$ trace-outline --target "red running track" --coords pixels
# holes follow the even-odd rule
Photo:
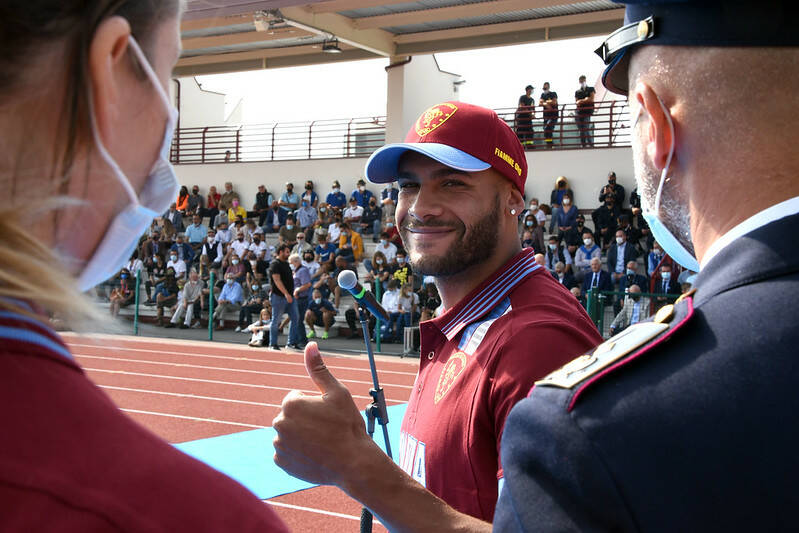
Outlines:
[[[108,394],[124,412],[172,444],[270,426],[284,396],[292,389],[318,393],[305,372],[302,352],[283,352],[232,344],[119,336],[81,336],[65,333],[64,340],[89,377]],[[267,500],[294,532],[358,531],[361,506],[335,487],[316,487]],[[371,375],[366,355],[352,356],[323,352],[328,368],[350,391],[361,408],[370,402]],[[376,357],[379,376],[389,406],[407,402],[418,366],[418,361],[383,357]],[[376,523],[374,531],[386,531]]]

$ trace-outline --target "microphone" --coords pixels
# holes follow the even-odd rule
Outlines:
[[[358,304],[366,308],[376,317],[388,322],[390,318],[389,315],[382,306],[378,303],[373,294],[358,283],[356,275],[352,270],[342,270],[338,276],[337,280],[339,287],[346,290],[352,294]]]

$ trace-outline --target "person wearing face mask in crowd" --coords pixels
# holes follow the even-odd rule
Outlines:
[[[562,285],[566,288],[570,290],[578,284],[571,272],[567,272],[565,263],[558,261],[555,265],[552,274],[555,279]]]
[[[217,321],[219,325],[214,329],[221,330],[225,329],[225,324],[224,317],[226,313],[238,311],[244,300],[244,292],[240,283],[235,279],[234,275],[229,272],[225,274],[225,282],[218,296],[217,301],[212,320]],[[238,258],[234,259],[238,263]]]
[[[550,85],[548,81],[543,84],[543,91],[540,96],[539,103],[543,110],[542,114],[544,121],[544,137],[547,148],[553,148],[553,134],[558,118],[559,113],[558,106],[558,96],[556,92],[550,90]]]
[[[538,220],[534,214],[530,213],[524,217],[522,224],[522,230],[525,232],[529,232],[529,246],[522,245],[525,247],[530,247],[534,249],[536,253],[544,253],[544,244],[543,227],[538,224]]]
[[[285,223],[288,216],[298,208],[300,202],[299,195],[294,192],[294,188],[292,182],[287,182],[285,186],[286,188],[282,194],[278,202],[279,207],[278,216],[281,225]]]
[[[407,252],[404,250],[399,250],[396,254],[394,264],[390,265],[393,271],[391,278],[397,280],[399,287],[405,284],[410,284],[412,287],[414,283],[413,269],[407,260]]]
[[[246,266],[241,261],[241,257],[234,252],[230,254],[230,257],[229,265],[225,269],[225,277],[231,276],[236,282],[241,283],[245,281],[246,273],[247,273]],[[224,261],[223,266],[224,268]]]
[[[290,254],[290,249],[288,245],[282,244],[276,248],[275,258],[270,265],[268,273],[268,278],[271,284],[270,302],[272,310],[272,320],[270,330],[270,347],[279,351],[278,338],[279,325],[284,313],[289,315],[291,325],[287,347],[293,347],[297,335],[296,328],[300,324],[297,303],[294,297],[294,281],[293,272],[288,262]]]
[[[634,261],[638,258],[638,252],[633,243],[628,242],[624,231],[620,229],[615,232],[615,241],[608,250],[607,255],[607,269],[613,280],[614,284],[618,285],[621,278],[625,276],[625,272],[626,266],[629,262]]]
[[[611,335],[616,335],[628,327],[648,319],[650,308],[650,303],[648,298],[641,298],[641,289],[639,285],[634,284],[629,287],[628,293],[625,297],[623,306],[618,312],[609,328]]]
[[[318,230],[320,228],[326,228],[332,221],[333,213],[332,215],[332,210],[326,202],[323,202],[319,204],[317,211],[318,211],[318,215],[314,225],[315,230]]]
[[[281,226],[279,216],[280,208],[277,200],[273,200],[265,216],[265,220],[261,226],[265,233],[274,233],[278,232]]]
[[[647,290],[649,286],[649,282],[648,277],[638,273],[638,263],[635,261],[629,261],[626,266],[625,276],[620,279],[619,288],[619,292],[625,292],[634,285],[636,285],[643,290]]]
[[[253,333],[247,346],[254,347],[263,347],[269,345],[269,330],[271,326],[271,311],[267,308],[260,309],[260,311],[258,320],[248,326],[243,331]]]
[[[358,225],[359,228],[358,232],[362,234],[372,233],[372,242],[375,243],[378,241],[378,236],[380,232],[382,215],[381,209],[377,204],[377,199],[373,197],[369,199],[368,205],[364,210]]]
[[[170,250],[169,260],[166,265],[168,269],[173,269],[174,272],[177,279],[184,279],[186,276],[187,270],[185,261],[180,259],[179,255],[177,250]]]
[[[383,217],[393,217],[395,213],[397,204],[399,191],[394,181],[385,184],[381,192],[380,206],[382,210]]]
[[[227,181],[224,185],[225,192],[221,195],[220,200],[218,205],[220,212],[227,214],[228,210],[232,207],[233,200],[240,201],[239,193],[234,190],[232,182]],[[233,218],[228,219],[233,221]]]
[[[330,193],[326,196],[326,203],[334,210],[340,211],[343,210],[347,203],[347,198],[345,194],[341,192],[341,188],[340,183],[335,179],[332,184],[332,189]]]
[[[651,250],[647,257],[647,273],[651,279],[654,277],[662,264],[669,264],[673,270],[676,270],[674,261],[665,253],[658,242],[654,242]]]
[[[165,307],[169,308],[177,302],[177,296],[179,292],[178,281],[183,278],[178,276],[174,267],[167,266],[164,279],[156,287],[156,295],[155,304],[157,308],[157,326],[164,326],[163,315]],[[182,261],[178,263],[184,264]]]
[[[620,208],[616,203],[615,196],[611,194],[606,194],[602,196],[604,204],[592,212],[592,219],[596,232],[597,242],[605,251],[614,241],[618,217],[621,213]]]
[[[110,313],[113,318],[117,317],[121,308],[130,305],[135,300],[135,280],[132,280],[130,271],[125,267],[119,274],[119,284],[111,292],[109,297],[110,303]]]
[[[312,293],[312,298],[305,313],[305,322],[308,327],[308,338],[316,338],[315,326],[325,328],[321,335],[321,339],[329,339],[329,329],[335,321],[336,309],[330,301],[323,298],[320,290],[314,289]]]
[[[566,266],[566,270],[570,272],[572,271],[573,259],[567,248],[562,244],[556,235],[550,235],[545,254],[545,259],[544,264],[549,272],[554,272],[556,262],[563,262]]]
[[[517,404],[508,418],[501,447],[506,480],[495,514],[495,531],[793,531],[793,512],[799,504],[795,483],[799,472],[796,447],[799,328],[791,311],[799,295],[799,251],[786,240],[799,221],[799,160],[792,132],[799,79],[799,34],[795,26],[799,8],[796,2],[774,1],[753,7],[741,1],[627,1],[625,23],[596,50],[607,65],[602,82],[611,91],[628,95],[631,111],[631,142],[642,212],[656,240],[676,263],[698,274],[692,291],[660,309],[648,322],[637,324],[537,384],[528,397]],[[768,99],[740,98],[761,91],[768,86]],[[758,187],[741,186],[757,175]],[[725,132],[740,133],[734,141]]]
[[[192,215],[192,224],[187,227],[185,234],[189,244],[195,253],[201,250],[203,241],[207,234],[208,230],[205,225],[202,224],[202,218],[198,215]]]
[[[259,185],[256,194],[256,199],[253,207],[253,211],[246,215],[252,219],[257,217],[258,221],[258,226],[263,226],[266,220],[273,199],[271,194],[269,193],[264,185]]]
[[[228,248],[230,255],[235,254],[240,258],[244,257],[247,250],[249,250],[251,243],[247,242],[245,236],[244,231],[238,231],[236,234],[236,238],[230,244]]]
[[[582,282],[584,275],[591,270],[590,266],[591,260],[595,258],[601,259],[601,248],[595,243],[593,234],[589,231],[582,232],[582,245],[576,250],[574,258],[574,274],[577,281]]]
[[[296,235],[296,245],[292,248],[291,253],[301,255],[308,251],[313,251],[313,246],[306,241],[306,237],[304,233],[301,232]]]
[[[317,261],[313,250],[306,250],[302,255],[302,263],[308,270],[312,280],[315,281],[317,280],[320,274],[320,263]]]
[[[288,215],[285,220],[285,224],[279,228],[278,237],[279,244],[283,245],[284,244],[293,247],[296,243],[296,237],[301,232],[300,228],[296,225],[295,220],[293,215]]]
[[[376,295],[378,290],[381,296],[385,291],[385,283],[390,278],[393,273],[391,266],[391,262],[383,252],[376,250],[371,259],[364,260],[364,265],[367,271],[366,280],[375,283],[374,292]]]
[[[215,186],[210,186],[209,191],[206,197],[206,206],[200,214],[209,218],[209,228],[214,229],[216,225],[217,216],[220,214],[221,194],[218,193]]]
[[[562,238],[564,242],[569,250],[570,254],[574,257],[579,247],[583,245],[583,233],[587,231],[593,234],[593,230],[590,228],[585,226],[585,217],[578,212],[578,214],[575,220],[575,225],[563,234]]]
[[[356,227],[356,231],[360,231],[360,222],[365,209],[358,204],[358,200],[354,196],[349,199],[349,206],[344,211],[342,217],[343,222]]]
[[[614,205],[621,209],[625,198],[625,190],[623,186],[617,183],[617,177],[615,171],[610,171],[607,178],[608,182],[600,192],[598,201],[601,203],[605,202],[608,196],[612,196],[614,201]]]
[[[324,234],[319,236],[319,241],[315,249],[316,256],[322,265],[328,265],[332,267],[335,257],[335,253],[337,248],[335,244],[328,242],[328,236]]]
[[[379,244],[375,247],[376,252],[382,253],[388,264],[389,263],[393,262],[396,256],[398,248],[395,244],[390,241],[390,236],[388,232],[382,232],[380,235],[380,239]],[[368,261],[364,261],[365,265],[369,262]]]
[[[297,304],[297,315],[298,321],[296,325],[292,325],[295,332],[295,337],[288,343],[294,348],[303,348],[307,342],[306,334],[302,320],[305,316],[308,306],[311,288],[312,285],[310,272],[302,263],[300,255],[296,253],[292,253],[289,257],[289,263],[293,272],[294,290],[294,298]]]
[[[261,228],[257,228],[253,234],[251,243],[248,248],[248,250],[254,253],[257,257],[269,262],[271,259],[271,255],[269,246],[263,239],[263,231]]]
[[[216,230],[215,237],[215,242],[220,244],[225,245],[229,244],[233,239],[234,233],[229,227],[228,221],[223,221],[218,223]]]
[[[546,223],[546,218],[547,216],[541,208],[540,210],[540,203],[538,198],[533,197],[535,198],[531,198],[528,209],[523,212],[523,218],[531,214],[535,217],[537,222],[540,226],[544,227]]]
[[[185,235],[181,233],[176,236],[176,241],[170,248],[170,256],[176,254],[177,254],[179,260],[183,261],[187,269],[194,259],[195,252],[191,245],[185,241]]]
[[[551,192],[550,201],[551,212],[548,233],[553,233],[558,219],[559,213],[563,205],[563,196],[568,193],[573,200],[574,196],[573,191],[569,188],[567,178],[563,176],[559,176],[556,180],[555,187]]]
[[[366,183],[364,179],[359,179],[356,185],[356,189],[353,190],[350,196],[355,198],[357,202],[357,205],[365,209],[368,205],[370,199],[374,197],[371,191],[366,188]]]
[[[239,312],[238,324],[234,331],[252,332],[246,327],[253,322],[252,317],[253,313],[259,313],[267,301],[268,296],[267,292],[267,288],[254,278],[248,279],[249,284],[246,298],[244,299]]]
[[[573,195],[567,192],[563,195],[562,206],[558,213],[557,218],[558,234],[562,237],[567,232],[576,226],[576,219],[579,213],[579,210],[573,201]]]
[[[342,223],[336,256],[344,257],[349,262],[356,263],[362,259],[364,249],[363,241],[360,235],[351,228],[350,224]]]
[[[301,231],[307,234],[312,234],[313,225],[317,219],[317,211],[305,197],[303,197],[300,202],[300,206],[294,213],[294,217]]]
[[[580,135],[581,146],[584,148],[593,146],[593,140],[590,129],[590,120],[594,110],[595,88],[587,85],[587,80],[585,75],[581,75],[578,80],[579,84],[579,88],[575,93],[575,101],[577,108],[575,114],[575,121],[577,124]]]
[[[398,249],[403,247],[401,236],[398,228],[396,225],[394,217],[387,217],[384,226],[384,230],[388,235],[389,242],[395,245]]]
[[[203,213],[204,204],[204,200],[203,196],[199,194],[199,186],[195,185],[192,188],[190,196],[188,198],[187,205],[187,215],[192,216],[197,215],[201,217],[205,216]]]
[[[319,205],[319,199],[318,195],[314,190],[314,186],[312,180],[306,180],[304,187],[304,191],[301,197],[301,201],[306,201],[310,207],[316,210]]]
[[[185,314],[185,321],[180,326],[181,329],[186,329],[192,326],[192,322],[195,317],[198,319],[194,326],[199,327],[201,312],[201,305],[200,300],[202,296],[203,284],[197,271],[192,269],[190,273],[188,282],[184,284],[182,291],[182,297],[178,303],[169,323],[164,326],[167,328],[172,328],[176,326]]]

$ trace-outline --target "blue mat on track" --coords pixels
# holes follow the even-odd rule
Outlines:
[[[236,480],[250,490],[260,499],[266,499],[309,488],[316,485],[292,477],[273,463],[274,448],[272,443],[276,433],[272,427],[182,443],[174,445],[180,450]],[[394,460],[398,461],[400,428],[407,404],[388,406],[389,420],[389,438]],[[375,441],[385,450],[382,429],[378,424],[375,430]]]

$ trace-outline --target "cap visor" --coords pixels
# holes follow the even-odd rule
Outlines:
[[[447,145],[436,143],[395,143],[380,148],[371,155],[365,166],[365,176],[371,183],[383,183],[396,181],[399,161],[402,155],[409,150],[419,153],[457,170],[468,171],[480,171],[488,169],[491,165],[456,148]]]
[[[625,49],[618,54],[605,69],[602,75],[602,83],[608,90],[614,93],[626,96],[628,95],[628,87],[629,83],[628,79],[629,49]]]

